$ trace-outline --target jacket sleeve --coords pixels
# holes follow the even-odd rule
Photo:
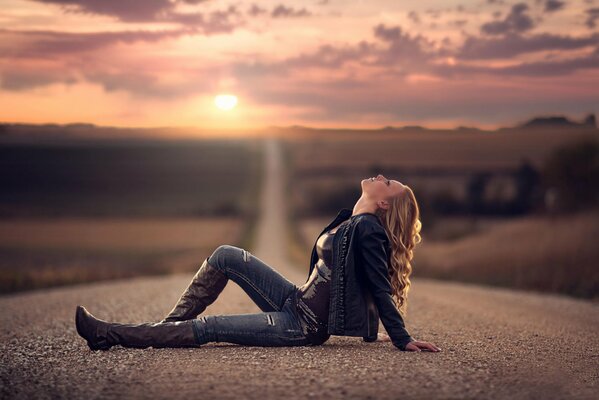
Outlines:
[[[386,330],[394,346],[404,351],[407,344],[414,340],[406,330],[403,319],[392,298],[392,289],[388,274],[388,252],[387,248],[388,238],[384,228],[375,224],[367,223],[362,223],[359,229],[359,251],[365,276],[381,319]]]

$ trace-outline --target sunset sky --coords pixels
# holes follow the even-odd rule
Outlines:
[[[317,127],[381,127],[387,125],[419,124],[430,127],[509,125],[535,115],[562,114],[578,119],[598,109],[599,101],[599,0],[558,1],[450,0],[403,2],[395,0],[231,1],[191,0],[0,0],[0,122],[57,123],[89,122],[100,125],[147,127],[160,126],[186,126],[230,128],[301,124]],[[218,109],[214,97],[225,94],[237,96],[237,104],[230,110]]]

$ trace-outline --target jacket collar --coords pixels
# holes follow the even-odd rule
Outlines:
[[[357,214],[352,216],[353,209],[347,208],[342,208],[338,213],[334,220],[335,221],[342,219],[344,220],[350,217],[355,217],[361,215],[370,215],[375,216],[379,221],[379,217],[375,214],[370,212],[365,212]]]

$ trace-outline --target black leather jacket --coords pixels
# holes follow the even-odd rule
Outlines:
[[[330,335],[353,336],[361,336],[364,341],[371,342],[377,339],[380,318],[394,346],[404,351],[407,343],[414,340],[406,330],[403,319],[392,299],[392,291],[387,267],[391,250],[388,237],[381,222],[375,214],[363,213],[352,216],[352,209],[342,208],[334,219],[318,236],[326,231],[335,227],[350,217],[350,222],[339,228],[333,240],[333,266],[332,270],[328,330]],[[308,280],[318,259],[315,243],[312,250]]]

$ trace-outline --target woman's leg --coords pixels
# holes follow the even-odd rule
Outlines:
[[[143,348],[150,347],[200,347],[192,321],[183,321],[160,323],[150,323],[132,324],[112,323],[96,318],[83,307],[79,305],[76,310],[75,323],[78,334],[86,340],[91,350],[107,350],[115,345],[121,345],[125,347]]]
[[[212,254],[208,259],[208,263],[221,271],[230,279],[240,286],[257,305],[261,310],[266,312],[275,311],[281,311],[286,301],[298,288],[295,284],[291,282],[274,269],[245,249],[229,245],[220,245]]]
[[[300,325],[296,312],[293,308],[293,300],[290,296],[279,311],[275,311],[247,314],[212,315],[202,316],[192,322],[197,341],[200,345],[210,342],[226,342],[249,346],[261,346],[265,347],[284,346],[301,346],[310,345],[310,341],[304,334]]]
[[[286,299],[299,288],[271,267],[244,249],[230,245],[221,245],[206,259],[173,309],[161,322],[183,321],[195,318],[204,311],[206,307],[215,301],[230,279],[239,285],[259,307],[263,311],[280,311]]]

